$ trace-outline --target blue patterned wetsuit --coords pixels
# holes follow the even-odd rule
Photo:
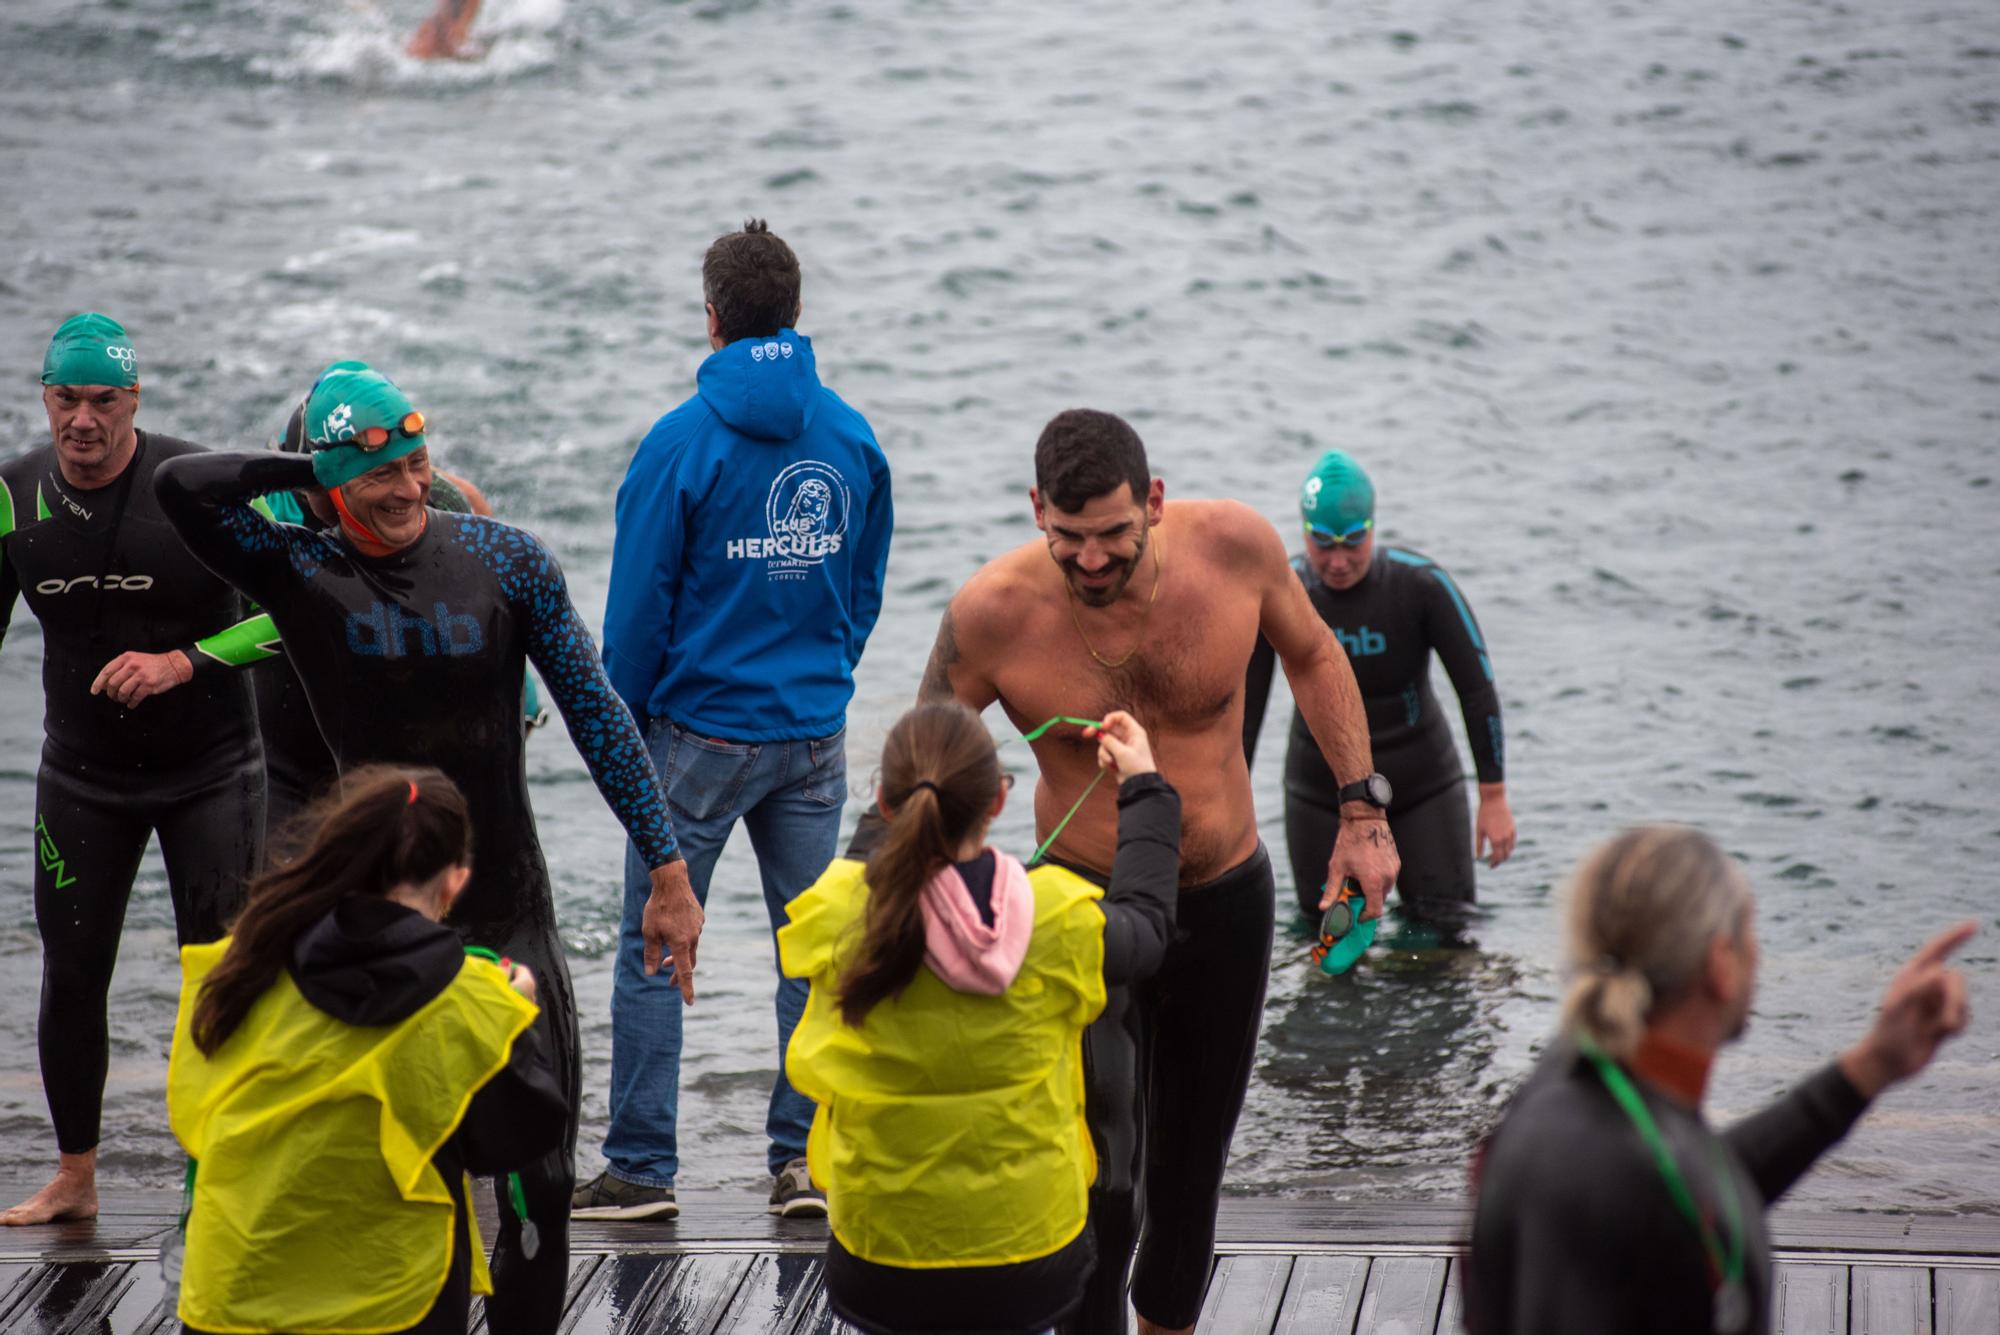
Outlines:
[[[1435,651],[1458,696],[1480,783],[1502,783],[1504,745],[1500,706],[1487,645],[1460,590],[1443,569],[1419,553],[1378,544],[1368,572],[1356,586],[1340,592],[1326,587],[1302,556],[1291,562],[1315,608],[1346,648],[1367,713],[1375,766],[1394,786],[1389,821],[1403,862],[1396,889],[1407,910],[1453,923],[1474,899],[1472,831],[1462,768],[1448,722],[1430,685],[1430,661]],[[1301,912],[1314,917],[1339,823],[1336,782],[1301,714],[1294,709],[1285,769],[1286,831]],[[1270,645],[1260,639],[1249,668],[1245,715],[1245,749],[1253,755],[1275,662]]]
[[[160,505],[196,556],[262,606],[277,625],[328,745],[343,772],[371,762],[429,763],[453,778],[468,799],[475,838],[473,878],[451,916],[466,940],[496,949],[533,967],[554,1061],[573,1109],[567,1145],[522,1178],[541,1244],[532,1261],[522,1256],[518,1226],[504,1200],[494,1259],[496,1297],[488,1308],[489,1325],[498,1333],[555,1329],[568,1271],[567,1233],[580,1076],[575,1006],[526,785],[520,701],[525,659],[533,659],[600,789],[650,867],[677,857],[664,797],[631,716],[604,676],[593,640],[573,609],[557,562],[532,534],[488,518],[431,511],[423,537],[390,557],[362,557],[337,536],[269,521],[249,505],[252,495],[314,485],[310,459],[265,453],[195,455],[158,471]]]

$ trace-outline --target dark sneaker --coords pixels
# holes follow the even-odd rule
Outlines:
[[[607,1170],[575,1188],[572,1197],[572,1217],[583,1219],[620,1220],[666,1220],[675,1218],[679,1212],[673,1189],[632,1184],[611,1176]]]
[[[827,1216],[826,1195],[812,1183],[805,1158],[792,1159],[776,1176],[767,1213],[790,1218],[815,1218]]]

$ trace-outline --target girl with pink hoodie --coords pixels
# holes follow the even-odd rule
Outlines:
[[[1083,1118],[1082,1030],[1105,1008],[1106,986],[1140,981],[1156,971],[1172,934],[1179,865],[1180,797],[1156,772],[1145,730],[1120,710],[1083,734],[1119,778],[1119,842],[1108,891],[1052,863],[1028,868],[984,839],[1010,787],[979,716],[954,703],[916,707],[888,733],[876,803],[887,824],[865,822],[848,854],[792,902],[778,941],[784,972],[811,981],[810,1001],[787,1050],[787,1077],[819,1105],[807,1145],[812,1179],[828,1193],[831,1233],[824,1275],[835,1312],[865,1332],[1021,1333],[1046,1331],[1076,1307],[1095,1259],[1086,1217],[1096,1155]]]

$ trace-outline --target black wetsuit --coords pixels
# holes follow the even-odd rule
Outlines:
[[[443,770],[466,794],[475,834],[473,878],[452,912],[452,923],[465,939],[529,964],[537,978],[546,1036],[572,1112],[565,1146],[522,1174],[529,1212],[541,1237],[536,1258],[521,1255],[519,1228],[503,1200],[488,1324],[497,1332],[551,1330],[559,1319],[568,1272],[568,1229],[580,1071],[575,1003],[526,785],[520,690],[526,657],[535,662],[597,784],[650,867],[677,857],[664,796],[630,715],[605,678],[593,640],[573,609],[557,562],[534,536],[489,518],[432,512],[418,541],[386,558],[357,555],[339,536],[269,521],[247,502],[252,495],[312,485],[311,460],[274,454],[213,454],[178,462],[157,477],[162,506],[194,553],[261,605],[276,623],[323,734],[343,772],[370,762],[429,764]]]
[[[1478,1191],[1463,1302],[1466,1329],[1474,1335],[1690,1335],[1715,1329],[1709,1264],[1700,1236],[1677,1208],[1642,1136],[1613,1098],[1592,1064],[1567,1041],[1559,1041],[1516,1096],[1478,1158]],[[1751,1332],[1771,1330],[1771,1250],[1764,1212],[1857,1120],[1866,1103],[1836,1067],[1830,1065],[1718,1137],[1702,1118],[1640,1079],[1633,1080],[1667,1143],[1698,1207],[1713,1223],[1726,1255],[1730,1212],[1719,1188],[1726,1171],[1743,1225]]]
[[[464,966],[464,949],[455,933],[388,899],[356,897],[347,899],[297,938],[286,969],[307,1003],[348,1026],[382,1026],[402,1023],[445,990]],[[453,1248],[442,1291],[425,1317],[397,1335],[462,1335],[467,1330],[471,1288],[470,1203],[463,1192],[466,1173],[502,1175],[545,1154],[562,1140],[569,1110],[539,1030],[530,1027],[513,1042],[507,1064],[474,1092],[455,1131],[431,1156],[453,1204]],[[203,1335],[195,1327],[183,1327],[188,1335]]]
[[[1098,1177],[1090,1192],[1090,1223],[1098,1259],[1080,1308],[1061,1324],[1064,1332],[1093,1335],[1125,1332],[1128,1265],[1131,1303],[1146,1318],[1171,1328],[1192,1325],[1199,1314],[1213,1260],[1216,1213],[1229,1148],[1251,1076],[1260,1032],[1273,932],[1274,880],[1269,855],[1261,843],[1249,859],[1207,882],[1179,889],[1176,930],[1157,973],[1150,980],[1109,988],[1105,1010],[1083,1035],[1087,1119],[1098,1161]],[[1107,884],[1102,872],[1050,858],[1098,884]]]
[[[109,486],[82,491],[63,480],[53,447],[40,448],[0,466],[0,633],[21,596],[42,625],[45,734],[36,792],[34,901],[44,960],[38,1039],[45,1090],[62,1152],[81,1153],[98,1145],[108,1053],[107,997],[132,882],[149,836],[158,834],[181,944],[219,938],[261,856],[263,771],[248,680],[196,641],[225,630],[245,615],[240,596],[189,554],[158,508],[152,484],[155,467],[166,459],[203,453],[191,443],[139,430],[133,461]],[[128,709],[89,690],[101,668],[125,651],[161,652],[183,650],[196,671],[192,680]]]
[[[321,734],[296,671],[286,659],[252,673],[258,721],[264,747],[267,772],[266,830],[273,835],[284,829],[306,804],[326,789],[338,771],[334,758]],[[457,513],[471,513],[464,495],[443,477],[433,477],[429,504],[433,509]],[[306,527],[326,531],[310,508],[295,500],[274,510],[273,517],[283,522],[302,522]]]
[[[1367,575],[1349,591],[1328,589],[1302,556],[1291,561],[1314,606],[1346,648],[1366,710],[1375,765],[1394,788],[1389,821],[1403,863],[1396,888],[1407,911],[1450,921],[1462,916],[1475,897],[1472,830],[1461,766],[1449,725],[1428,680],[1432,652],[1442,661],[1458,696],[1480,783],[1502,783],[1504,747],[1500,705],[1485,641],[1465,599],[1449,576],[1430,559],[1405,549],[1378,546]],[[1285,764],[1286,830],[1295,891],[1301,911],[1315,918],[1339,824],[1336,782],[1301,713],[1294,708]],[[1254,757],[1275,664],[1273,649],[1261,637],[1248,671],[1244,728],[1246,753]]]
[[[829,1239],[825,1274],[829,1296],[836,1313],[865,1332],[951,1332],[955,1335],[1037,1335],[1078,1309],[1097,1258],[1094,1229],[1087,1226],[1071,1243],[1046,1256],[1010,1265],[917,1268],[877,1264],[850,1254],[835,1237]],[[1158,973],[1174,933],[1181,818],[1180,796],[1162,776],[1137,775],[1120,784],[1117,852],[1106,894],[1100,905],[1105,917],[1103,973],[1107,986],[1121,991]],[[990,897],[994,865],[991,853],[958,867],[982,917],[991,924]],[[863,860],[887,827],[879,822],[861,822],[846,857]],[[1102,885],[1104,877],[1082,873]]]

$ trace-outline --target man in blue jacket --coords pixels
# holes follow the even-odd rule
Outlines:
[[[880,611],[893,518],[888,464],[865,419],[817,380],[811,342],[793,328],[800,312],[800,269],[793,251],[758,219],[710,246],[702,270],[711,355],[698,369],[696,394],[657,422],[638,448],[620,491],[603,647],[608,676],[646,732],[696,895],[705,903],[714,862],[739,818],[749,830],[773,932],[787,922],[787,902],[815,880],[835,855],[846,789],[844,730],[853,672]],[[573,1214],[606,1219],[673,1218],[682,998],[658,960],[647,961],[642,926],[655,913],[645,869],[628,849],[621,938],[614,972],[612,1068],[605,1171],[575,1191]],[[814,1106],[783,1075],[783,1051],[807,1001],[803,981],[779,979],[776,993],[778,1066],[767,1121],[774,1215],[825,1214],[825,1197],[812,1185],[803,1156]]]

